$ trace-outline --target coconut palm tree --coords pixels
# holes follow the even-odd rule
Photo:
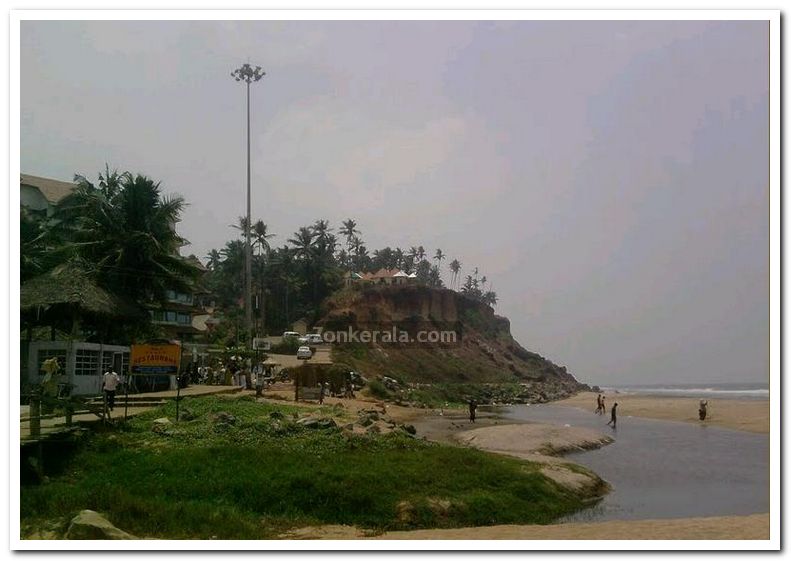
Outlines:
[[[246,234],[248,227],[248,221],[246,216],[239,216],[237,224],[230,225],[230,227],[239,230],[241,237],[246,239]]]
[[[361,233],[357,228],[357,222],[350,218],[345,221],[343,221],[339,233],[346,238],[346,253],[341,260],[341,263],[345,263],[348,265],[349,271],[351,271],[352,265],[351,259],[347,258],[352,252],[353,243],[355,239],[359,240],[356,235]]]
[[[448,265],[453,274],[452,281],[452,288],[456,285],[461,268],[461,263],[457,260],[459,259],[455,259]]]
[[[441,249],[437,249],[433,259],[437,261],[437,267],[440,267],[441,263],[441,261],[445,259],[447,257],[446,256]]]
[[[268,241],[271,238],[275,237],[275,234],[268,233],[268,225],[261,220],[258,220],[253,226],[251,234],[253,241],[253,246],[258,248],[259,252],[259,255],[264,255],[271,251],[271,247]]]
[[[207,268],[213,271],[217,269],[220,264],[222,260],[222,256],[221,256],[220,252],[213,248],[207,255]]]
[[[293,237],[288,239],[288,243],[292,244],[295,256],[302,260],[311,261],[314,256],[315,245],[316,237],[315,230],[308,227],[301,227],[298,231],[294,233]]]
[[[361,232],[357,228],[357,222],[350,218],[345,221],[343,221],[339,233],[346,238],[347,247],[350,247],[353,238]]]
[[[54,213],[60,235],[78,256],[97,270],[99,284],[110,291],[140,303],[156,300],[164,300],[168,290],[189,292],[199,272],[197,268],[179,255],[178,249],[185,242],[176,232],[174,226],[178,221],[185,205],[183,198],[163,196],[160,184],[147,177],[126,172],[122,174],[110,173],[100,177],[100,187],[96,187],[82,176],[77,176],[78,186],[72,193],[60,201]]]

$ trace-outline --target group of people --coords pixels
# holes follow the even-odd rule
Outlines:
[[[602,415],[606,414],[606,404],[605,402],[606,398],[601,394],[597,394],[597,407],[595,411],[596,414]],[[612,406],[610,412],[610,421],[608,421],[607,425],[616,428],[617,420],[617,410],[618,404],[616,401]]]
[[[700,421],[704,421],[706,419],[708,412],[708,401],[700,399],[698,412]],[[597,397],[597,406],[595,412],[597,414],[602,415],[606,413],[605,396],[598,394]],[[607,425],[611,425],[614,429],[616,427],[617,417],[616,411],[618,406],[616,401],[611,408],[611,418]]]

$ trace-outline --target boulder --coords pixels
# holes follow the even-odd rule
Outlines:
[[[217,423],[221,423],[231,425],[235,425],[237,421],[236,417],[227,412],[219,412],[214,415],[213,420]]]
[[[408,424],[404,424],[399,427],[406,432],[411,435],[415,435],[417,431],[414,425]]]
[[[91,510],[83,510],[76,516],[71,521],[64,537],[70,540],[94,540],[105,539],[116,540],[133,540],[140,539],[116,527],[100,514]]]
[[[337,427],[337,423],[332,418],[326,417],[305,417],[298,420],[297,424],[306,428],[315,429],[322,429],[333,428]]]
[[[152,423],[152,427],[151,429],[153,432],[161,434],[167,432],[172,426],[171,422],[168,418],[162,418],[155,419]]]
[[[197,418],[197,414],[190,409],[184,408],[179,411],[179,419],[185,421],[189,421],[193,420]]]

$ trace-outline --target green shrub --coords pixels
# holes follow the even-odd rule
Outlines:
[[[367,386],[369,394],[374,397],[385,400],[390,399],[393,397],[392,393],[386,387],[379,379],[372,379],[368,382]]]

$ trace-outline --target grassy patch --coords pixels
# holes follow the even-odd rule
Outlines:
[[[547,523],[582,507],[584,498],[555,485],[530,464],[469,449],[434,444],[402,435],[351,436],[338,429],[307,429],[294,422],[294,415],[304,410],[282,405],[264,405],[250,400],[209,397],[183,401],[193,420],[175,424],[162,434],[151,432],[152,420],[163,416],[174,417],[174,404],[133,419],[124,430],[94,435],[66,464],[65,470],[45,484],[22,486],[21,513],[23,528],[32,528],[67,519],[86,507],[106,514],[115,525],[138,536],[179,539],[189,538],[250,539],[270,538],[290,527],[311,524],[350,524],[375,530],[482,525],[502,523]],[[213,419],[221,411],[235,416],[234,423],[218,423]],[[327,407],[321,412],[343,416],[343,411]]]

